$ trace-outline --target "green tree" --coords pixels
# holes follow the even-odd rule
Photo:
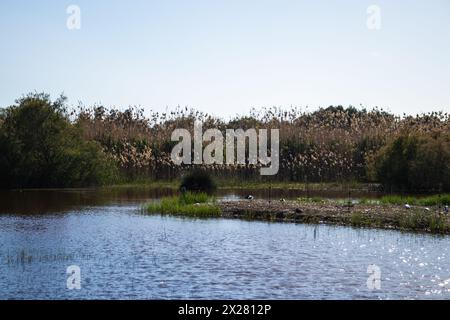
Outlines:
[[[115,174],[115,166],[107,157],[97,143],[83,140],[80,131],[70,122],[65,105],[66,98],[62,96],[55,101],[51,101],[49,95],[41,93],[34,93],[17,100],[16,104],[3,110],[0,123],[0,169],[2,187],[66,187],[100,185],[113,178]]]
[[[396,137],[385,146],[379,150],[373,158],[369,160],[369,174],[375,179],[384,184],[387,189],[401,190],[406,191],[450,191],[450,133],[441,132],[429,133],[423,133],[413,132],[411,133],[403,133]]]

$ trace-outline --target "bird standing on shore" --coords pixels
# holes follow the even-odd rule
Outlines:
[[[404,207],[406,209],[411,209],[411,206],[409,204],[405,204]]]
[[[447,204],[444,208],[444,213],[447,215],[449,212],[449,207]]]
[[[252,200],[255,198],[251,195],[247,195],[246,198],[248,200]]]

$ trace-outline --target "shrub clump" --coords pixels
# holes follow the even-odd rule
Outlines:
[[[388,190],[415,191],[450,191],[450,133],[446,132],[423,133],[417,132],[406,132],[399,135],[378,151],[370,161],[369,168],[369,173],[373,178],[382,183]]]
[[[61,97],[55,101],[51,101],[47,94],[30,94],[16,101],[17,104],[2,110],[0,117],[0,187],[12,188],[43,187],[75,187],[99,185],[111,182],[116,176],[116,166],[103,151],[98,143],[84,140],[79,129],[70,122],[68,113],[65,106],[65,98]]]
[[[213,192],[216,188],[215,182],[211,176],[204,170],[197,169],[190,172],[184,176],[181,183],[180,190],[183,192],[189,191],[190,192],[202,192],[209,193]]]

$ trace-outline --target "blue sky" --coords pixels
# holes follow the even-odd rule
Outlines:
[[[178,105],[191,107],[223,117],[247,112],[252,107],[289,106],[309,106],[309,110],[330,105],[379,106],[394,112],[411,114],[436,110],[450,111],[450,0],[378,1],[351,0],[335,1],[291,1],[239,0],[148,1],[79,0],[67,1],[45,0],[37,1],[1,0],[0,8],[0,106],[11,105],[16,98],[30,91],[47,92],[54,97],[64,91],[72,105],[81,101],[85,104],[102,103],[108,106],[140,105],[146,108],[161,111],[174,108]],[[70,30],[66,27],[67,7],[73,3],[81,8],[81,30]],[[377,5],[381,10],[381,30],[369,30],[366,26],[368,5]]]

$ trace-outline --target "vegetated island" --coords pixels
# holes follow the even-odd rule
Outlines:
[[[384,197],[379,200],[372,200],[362,199],[357,202],[352,202],[344,200],[332,200],[316,198],[303,198],[295,200],[276,200],[246,199],[230,201],[219,201],[202,193],[197,194],[187,193],[176,197],[164,198],[146,205],[147,212],[152,213],[201,218],[212,217],[232,218],[263,221],[343,225],[348,226],[391,229],[409,231],[416,231],[439,234],[450,234],[450,218],[448,214],[448,206],[443,204],[449,200],[450,195],[416,198]],[[413,204],[399,204],[405,200]]]

